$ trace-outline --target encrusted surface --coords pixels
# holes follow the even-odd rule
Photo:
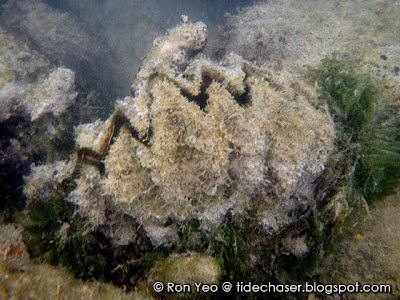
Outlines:
[[[238,56],[231,54],[222,65],[201,57],[196,59],[192,57],[204,48],[206,41],[206,29],[204,23],[184,23],[168,32],[165,37],[157,39],[149,55],[145,60],[132,88],[133,95],[119,102],[115,113],[104,124],[79,126],[77,140],[80,147],[78,160],[100,167],[83,166],[83,171],[77,181],[78,186],[70,196],[71,200],[78,204],[82,213],[89,216],[94,225],[110,223],[110,205],[104,204],[111,200],[113,214],[123,213],[132,217],[144,226],[153,242],[157,244],[170,243],[175,229],[167,220],[178,222],[197,219],[206,227],[219,224],[229,209],[241,214],[249,207],[258,207],[260,217],[266,229],[283,226],[295,220],[287,217],[287,212],[295,209],[297,204],[304,204],[313,188],[313,182],[322,172],[332,146],[334,134],[333,123],[325,109],[317,109],[312,105],[318,102],[312,90],[297,79],[288,75],[275,76],[268,70],[256,67]],[[274,214],[274,224],[269,224],[265,214]],[[281,82],[293,82],[290,86]],[[106,205],[109,212],[105,218]]]

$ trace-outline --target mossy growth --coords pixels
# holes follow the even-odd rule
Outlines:
[[[104,279],[107,263],[106,257],[95,251],[95,249],[91,249],[83,234],[83,220],[75,215],[73,206],[59,197],[55,197],[48,201],[44,201],[38,200],[30,203],[24,215],[20,221],[24,228],[23,236],[32,258],[37,261],[56,265],[61,264],[65,266],[79,278],[87,279],[91,278]]]
[[[293,277],[306,279],[314,278],[318,273],[318,264],[325,254],[335,251],[336,244],[345,234],[351,234],[354,225],[365,219],[369,211],[369,207],[375,202],[395,192],[400,180],[400,156],[399,121],[395,120],[391,93],[387,90],[384,80],[379,78],[361,62],[353,58],[335,53],[331,57],[325,58],[317,68],[309,68],[308,74],[313,82],[318,86],[321,97],[328,105],[330,113],[334,119],[336,130],[336,150],[331,155],[324,173],[319,180],[314,194],[319,208],[308,218],[308,243],[312,245],[310,253],[302,259],[296,261],[290,269]]]
[[[39,263],[48,263],[54,265],[62,265],[76,277],[85,280],[99,280],[105,282],[111,282],[118,286],[122,286],[127,289],[132,289],[137,285],[143,274],[151,268],[155,261],[166,258],[172,251],[168,248],[146,249],[151,251],[146,251],[134,244],[116,247],[112,242],[111,238],[105,236],[102,232],[87,227],[87,220],[76,213],[74,205],[64,199],[62,195],[58,194],[44,201],[36,199],[30,202],[18,221],[23,226],[23,238],[33,262]],[[146,247],[147,242],[142,240],[141,247]]]
[[[368,207],[378,200],[382,200],[386,196],[393,193],[399,184],[400,164],[400,148],[398,124],[394,117],[392,99],[385,86],[384,80],[376,77],[365,65],[353,58],[341,56],[335,53],[330,57],[323,60],[318,68],[309,69],[310,78],[317,84],[322,99],[327,102],[331,114],[335,121],[336,133],[336,151],[332,153],[324,173],[319,180],[315,195],[318,205],[318,209],[308,220],[309,226],[308,230],[309,236],[308,243],[312,245],[310,253],[302,259],[296,261],[290,269],[292,276],[305,279],[315,278],[318,273],[318,264],[325,254],[335,251],[336,243],[343,237],[343,233],[350,233],[356,223],[363,220],[369,211]]]
[[[150,279],[151,285],[156,281],[167,282],[184,285],[189,283],[193,288],[196,283],[208,284],[209,285],[219,283],[220,275],[220,267],[216,259],[208,255],[193,253],[186,253],[182,254],[172,254],[167,258],[156,262],[151,271]],[[180,295],[173,295],[171,299],[181,298]],[[193,292],[192,296],[197,297],[197,293]],[[190,295],[188,294],[184,296]]]
[[[221,225],[210,230],[206,230],[200,227],[200,223],[195,220],[182,224],[179,234],[179,238],[175,249],[180,253],[188,251],[194,251],[210,255],[216,259],[221,267],[221,280],[229,280],[233,281],[248,278],[248,273],[251,267],[248,261],[253,253],[255,255],[255,248],[252,240],[255,236],[256,227],[252,218],[243,218],[243,220],[232,220],[229,214],[226,219]]]
[[[318,68],[310,70],[311,77],[319,87],[323,97],[327,102],[336,125],[337,133],[337,153],[332,155],[337,165],[337,158],[341,157],[340,167],[335,166],[340,172],[339,185],[345,186],[346,199],[363,198],[370,204],[394,192],[400,181],[400,147],[398,123],[389,107],[394,103],[385,87],[384,80],[376,77],[371,71],[366,70],[362,63],[350,57],[343,57],[335,53],[329,58],[325,58]],[[350,201],[350,207],[354,204]]]

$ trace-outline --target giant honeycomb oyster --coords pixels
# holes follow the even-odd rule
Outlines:
[[[131,90],[132,95],[119,102],[114,112],[108,120],[82,125],[77,128],[77,164],[80,173],[75,179],[77,186],[68,196],[69,201],[73,202],[94,227],[99,227],[118,244],[125,245],[132,242],[133,230],[126,218],[132,219],[142,227],[154,245],[167,245],[175,242],[180,223],[195,219],[206,230],[221,224],[228,213],[233,216],[244,216],[251,209],[267,234],[274,235],[283,227],[296,221],[300,214],[312,209],[314,182],[322,173],[333,145],[334,131],[333,122],[325,106],[319,103],[314,90],[295,77],[285,74],[276,75],[267,69],[259,67],[231,53],[221,64],[198,54],[205,48],[207,37],[206,27],[202,22],[190,23],[185,17],[182,23],[157,40],[143,63]]]

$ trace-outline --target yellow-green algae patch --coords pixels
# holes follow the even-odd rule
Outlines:
[[[191,293],[194,296],[199,296],[195,284],[202,284],[207,285],[220,284],[221,269],[216,259],[210,256],[194,253],[187,253],[183,254],[172,254],[165,259],[157,262],[156,263],[151,270],[149,278],[147,281],[151,287],[156,282],[161,282],[165,285],[165,289],[168,289],[168,284],[177,285],[187,285],[191,287],[186,290],[189,293],[174,293],[169,296],[178,297],[187,296]]]

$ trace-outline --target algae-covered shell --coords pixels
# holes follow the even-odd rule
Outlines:
[[[205,229],[220,224],[230,209],[237,214],[242,214],[253,205],[259,210],[258,217],[265,229],[276,228],[273,232],[278,233],[280,228],[296,221],[296,216],[288,217],[288,211],[308,203],[315,179],[322,173],[333,144],[334,132],[333,122],[327,111],[314,107],[315,97],[299,80],[288,75],[276,75],[266,69],[255,66],[236,55],[230,55],[223,64],[201,57],[194,57],[195,53],[203,49],[206,41],[205,25],[201,22],[193,23],[188,22],[170,30],[167,35],[156,40],[136,79],[136,92],[118,103],[116,110],[94,139],[81,125],[81,134],[76,138],[80,145],[86,145],[92,140],[92,151],[80,148],[83,154],[89,154],[102,169],[99,181],[95,183],[82,172],[76,190],[85,190],[82,196],[72,192],[71,200],[82,206],[93,206],[85,202],[99,203],[94,226],[98,220],[105,220],[107,208],[100,205],[106,200],[93,201],[97,192],[112,205],[116,213],[128,215],[141,224],[155,245],[170,245],[176,239],[179,223],[197,219]],[[184,55],[185,68],[175,57],[181,50]],[[168,220],[172,220],[173,226],[167,226]],[[85,189],[88,185],[96,188]]]

